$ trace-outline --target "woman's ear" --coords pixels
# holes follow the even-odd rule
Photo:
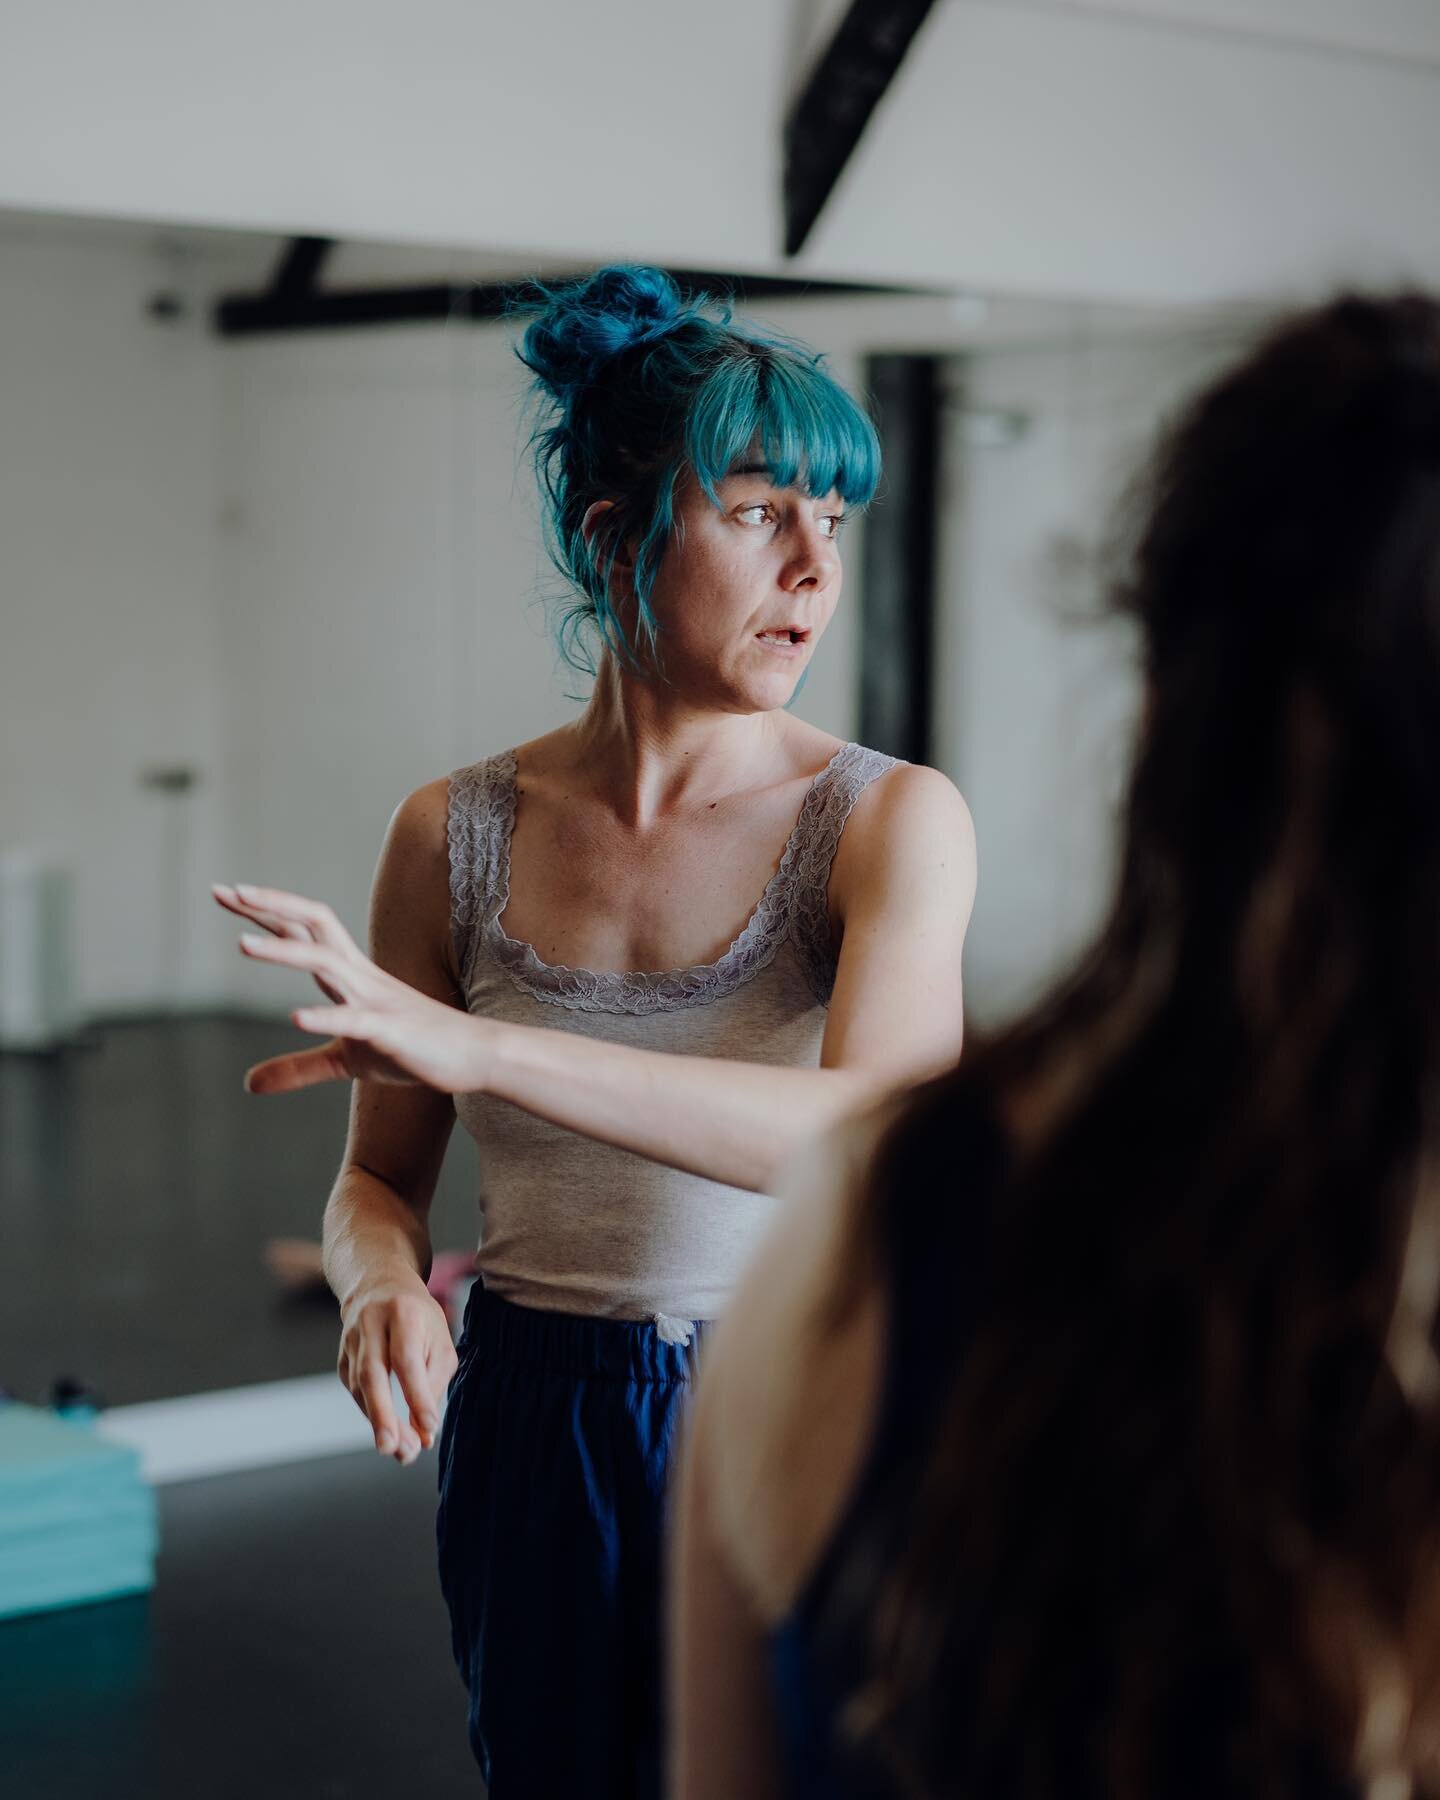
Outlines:
[[[619,510],[616,501],[605,499],[592,502],[585,512],[581,524],[581,533],[588,550],[593,554],[600,552],[607,557],[611,571],[627,575],[633,574],[634,560],[629,544],[620,532]]]

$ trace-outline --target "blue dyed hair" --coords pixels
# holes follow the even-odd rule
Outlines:
[[[547,510],[547,540],[552,559],[573,593],[557,625],[560,652],[568,664],[586,674],[596,672],[596,638],[636,671],[654,665],[658,629],[650,601],[656,576],[676,529],[677,485],[688,470],[717,507],[719,482],[743,461],[763,460],[779,487],[799,487],[815,498],[836,490],[851,508],[867,505],[879,481],[880,451],[874,428],[856,401],[829,375],[822,357],[796,341],[737,328],[728,307],[707,298],[686,299],[669,276],[653,268],[612,265],[571,286],[541,290],[517,354],[533,373],[537,418],[531,446]],[[622,545],[632,553],[637,642],[628,641],[611,596],[615,562]],[[581,528],[589,507],[599,499],[615,504],[588,541]]]

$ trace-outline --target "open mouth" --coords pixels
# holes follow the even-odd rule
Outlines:
[[[796,627],[782,627],[769,630],[756,634],[759,641],[772,647],[787,650],[799,648],[807,642],[810,635],[808,629]]]

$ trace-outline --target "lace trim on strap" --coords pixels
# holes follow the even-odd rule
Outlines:
[[[494,875],[515,811],[515,759],[511,752],[453,772],[449,779],[447,820],[452,936],[463,984],[467,985],[483,922],[500,911],[493,904]]]
[[[828,1005],[833,991],[836,967],[828,913],[828,887],[832,865],[846,821],[857,800],[874,779],[896,765],[899,759],[851,743],[838,755],[817,785],[819,804],[795,866],[792,943],[813,993],[822,1004]]]

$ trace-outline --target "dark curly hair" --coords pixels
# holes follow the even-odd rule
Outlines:
[[[1130,782],[1114,908],[1090,952],[1039,1007],[918,1095],[885,1142],[857,1211],[838,1306],[887,1252],[887,1214],[908,1194],[986,1211],[988,1246],[981,1296],[919,1471],[897,1471],[870,1496],[841,1588],[870,1657],[847,1718],[896,1769],[896,1791],[1013,1800],[1292,1797],[1328,1790],[1402,1795],[1430,1785],[1440,1741],[1440,1370],[1435,1353],[1440,1285],[1440,304],[1410,295],[1347,297],[1284,322],[1179,418],[1135,494],[1116,604],[1140,626],[1149,697]],[[977,1193],[953,1162],[954,1122],[979,1104],[1010,1147],[989,1192]]]

